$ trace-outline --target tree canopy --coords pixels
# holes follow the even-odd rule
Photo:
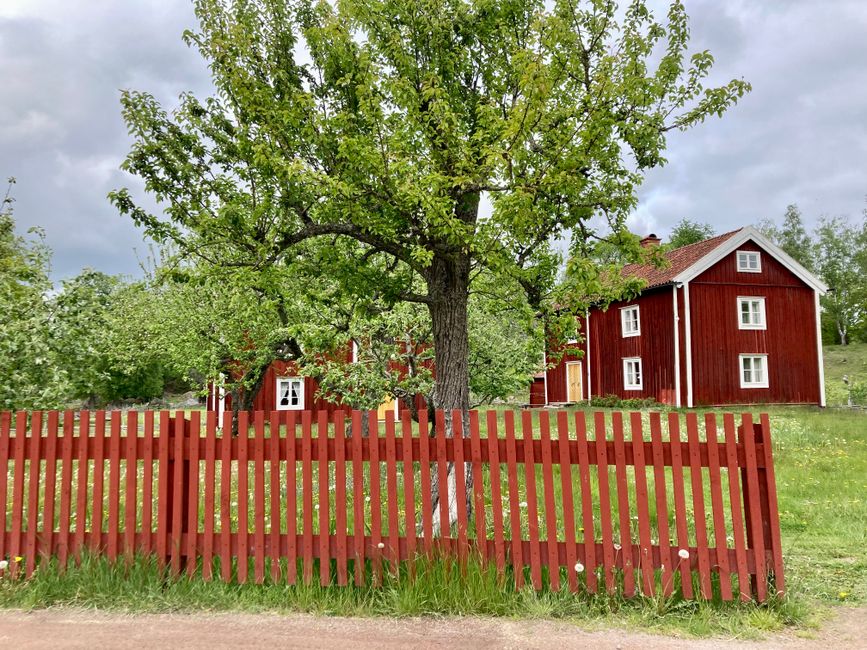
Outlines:
[[[684,217],[674,226],[667,247],[674,249],[709,239],[716,234],[714,228],[709,224],[692,221]]]
[[[350,0],[338,3],[276,0],[196,0],[199,29],[184,36],[209,62],[217,94],[204,100],[185,93],[177,109],[167,112],[149,93],[131,90],[122,93],[123,114],[135,142],[123,168],[139,177],[165,207],[164,215],[149,214],[125,189],[112,193],[113,202],[158,241],[172,241],[181,254],[227,268],[283,267],[300,258],[315,259],[321,273],[348,291],[362,294],[374,287],[386,303],[414,302],[428,308],[437,370],[433,404],[440,408],[469,408],[469,297],[480,273],[521,290],[505,297],[520,313],[539,314],[554,287],[559,259],[549,243],[568,230],[592,237],[591,219],[599,216],[614,233],[621,233],[645,171],[663,164],[667,132],[688,129],[713,115],[721,115],[750,89],[743,80],[705,87],[714,59],[708,51],[689,52],[689,24],[682,2],[672,1],[665,20],[658,20],[642,0],[631,1],[622,12],[612,0],[574,1]]]

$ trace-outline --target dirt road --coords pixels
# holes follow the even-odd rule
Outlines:
[[[345,618],[302,615],[196,614],[130,615],[74,609],[54,609],[26,612],[11,610],[0,611],[0,648],[32,649],[39,648],[203,648],[211,649],[264,647],[329,648],[350,647],[354,650],[407,647],[420,648],[577,648],[609,649],[710,648],[867,648],[867,608],[838,610],[839,616],[811,640],[788,635],[774,636],[760,643],[714,639],[703,640],[683,639],[614,630],[588,632],[568,623],[549,621],[526,621],[468,618],[419,619]]]

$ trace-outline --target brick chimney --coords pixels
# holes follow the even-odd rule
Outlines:
[[[661,243],[661,239],[652,233],[645,237],[640,240],[640,245],[644,248],[649,248],[657,246]]]

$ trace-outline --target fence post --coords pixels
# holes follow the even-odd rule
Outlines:
[[[764,574],[770,583],[773,568],[768,559],[768,554],[772,552],[772,525],[770,513],[768,485],[768,473],[766,460],[768,456],[766,452],[759,454],[757,450],[756,456],[757,488],[758,495],[751,494],[751,482],[748,476],[748,467],[744,465],[741,470],[741,484],[743,495],[744,517],[746,532],[747,549],[752,550],[756,564],[756,572],[750,576],[752,594],[755,598],[760,593],[758,585],[758,576]],[[756,503],[759,507],[759,518],[761,525],[763,553],[761,557],[757,551],[757,546],[751,523],[754,519],[753,508]],[[764,429],[761,423],[750,422],[752,430],[748,433],[752,436],[755,445],[762,445],[763,451],[765,442]],[[738,428],[738,442],[744,444],[747,433],[741,424]],[[764,567],[764,572],[759,570],[760,562]]]
[[[168,531],[169,547],[167,551],[172,559],[172,571],[177,575],[186,567],[186,563],[196,559],[186,557],[187,546],[184,542],[184,536],[188,531],[190,465],[189,456],[185,453],[190,435],[190,420],[172,417],[169,421],[168,436],[169,453],[166,467],[167,487],[166,504],[158,509],[166,518],[165,526]]]

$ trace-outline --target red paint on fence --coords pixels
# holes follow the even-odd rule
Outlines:
[[[570,591],[597,590],[597,566],[609,591],[671,594],[679,572],[681,594],[691,598],[695,571],[701,598],[733,598],[732,578],[737,575],[740,598],[763,600],[785,588],[768,417],[742,417],[737,437],[734,417],[723,417],[724,441],[719,440],[716,417],[705,417],[703,440],[697,418],[687,415],[687,441],[681,440],[679,415],[670,413],[666,442],[659,414],[650,414],[649,440],[645,439],[641,414],[613,414],[610,431],[603,414],[594,415],[594,438],[588,441],[584,414],[556,413],[556,441],[548,412],[522,414],[521,440],[516,439],[514,412],[504,413],[504,440],[499,437],[498,413],[488,412],[482,433],[477,412],[469,414],[469,436],[464,438],[460,414],[451,414],[456,437],[447,437],[445,418],[437,413],[437,437],[430,438],[425,412],[415,428],[408,412],[401,413],[399,436],[394,417],[386,417],[384,436],[380,436],[375,413],[351,413],[351,436],[347,436],[345,412],[317,415],[315,435],[311,413],[301,414],[301,438],[296,435],[297,413],[271,412],[266,430],[264,413],[240,413],[236,439],[228,417],[219,433],[214,415],[159,413],[159,433],[154,432],[154,413],[111,413],[107,436],[105,412],[77,414],[52,412],[0,413],[0,530],[0,555],[13,558],[8,571],[32,573],[45,558],[57,555],[61,566],[87,542],[94,553],[130,561],[135,553],[153,554],[176,575],[184,571],[212,579],[218,557],[222,579],[244,581],[252,558],[254,579],[295,582],[299,545],[305,581],[311,581],[318,560],[320,584],[346,585],[350,560],[356,584],[365,583],[369,562],[373,581],[381,582],[383,558],[392,572],[420,551],[451,555],[464,562],[470,553],[495,561],[498,572],[521,587],[527,566],[533,587],[559,589],[563,566]],[[439,538],[435,538],[430,477],[440,478]],[[669,485],[673,493],[676,546],[669,545]],[[455,470],[451,488],[459,502],[454,523],[449,514],[449,466]],[[352,523],[349,519],[348,464],[352,473]],[[362,417],[369,418],[369,437],[362,439]],[[651,522],[649,498],[656,501],[656,520]],[[647,472],[653,472],[653,497],[648,493]],[[687,517],[687,486],[695,517]],[[609,472],[613,468],[615,495],[610,493]],[[159,484],[153,508],[153,478]],[[617,532],[611,506],[617,504]],[[629,478],[634,471],[634,504]],[[704,522],[708,506],[712,531]],[[301,499],[301,529],[296,529]],[[462,479],[472,479],[471,491]]]

